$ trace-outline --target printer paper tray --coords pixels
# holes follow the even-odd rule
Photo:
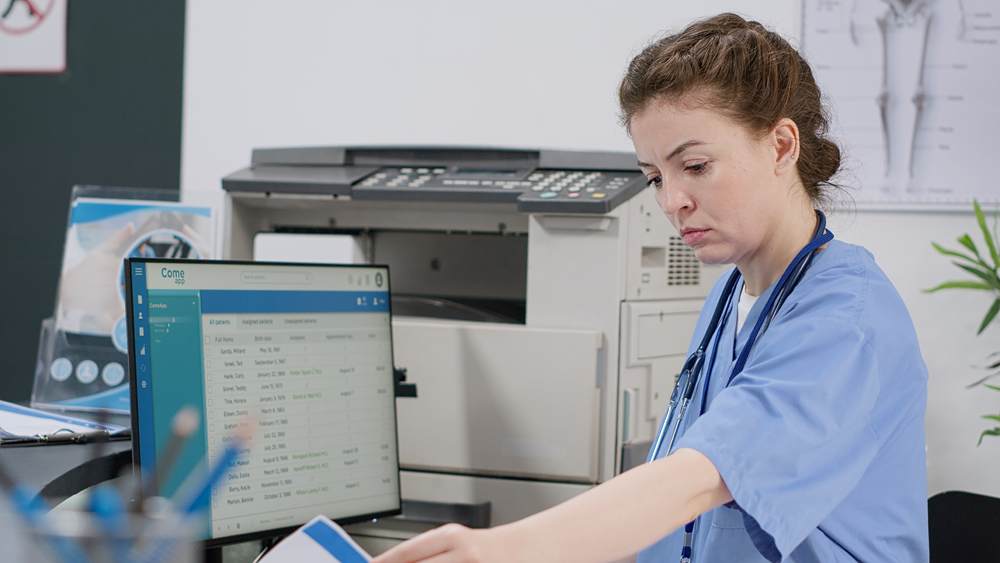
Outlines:
[[[598,356],[603,340],[601,331],[544,328],[510,325],[397,317],[393,322],[395,364],[408,369],[407,381],[416,384],[418,397],[397,399],[400,459],[403,466],[454,473],[501,475],[592,483],[597,481],[598,436],[600,393],[597,383]]]

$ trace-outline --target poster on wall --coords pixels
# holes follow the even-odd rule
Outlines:
[[[997,132],[1000,128],[1000,5],[990,0],[803,0],[802,49],[832,110],[835,125],[832,133],[844,146],[848,173],[846,183],[856,188],[857,203],[891,207],[906,203],[923,209],[969,207],[973,198],[991,206],[1000,203],[1000,190],[993,167],[997,159]]]
[[[66,67],[66,38],[67,0],[0,0],[0,73],[62,73]]]

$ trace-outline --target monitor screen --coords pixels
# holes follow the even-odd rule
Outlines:
[[[240,429],[250,427],[253,435],[239,446],[239,455],[211,490],[203,534],[207,546],[282,534],[321,513],[344,524],[400,512],[400,497],[390,313],[388,267],[380,266],[282,264],[251,262],[193,261],[131,258],[126,262],[125,297],[128,302],[130,375],[134,462],[158,488],[143,494],[172,497],[191,474],[207,474]],[[156,466],[171,436],[173,415],[189,404],[201,411],[201,427],[186,443],[172,470],[156,475]]]

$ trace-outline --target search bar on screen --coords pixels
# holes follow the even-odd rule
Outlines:
[[[241,271],[241,282],[245,284],[285,284],[302,285],[311,284],[313,280],[312,274],[308,272],[291,272],[251,270],[251,271]]]

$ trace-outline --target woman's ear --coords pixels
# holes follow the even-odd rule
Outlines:
[[[775,166],[776,173],[780,175],[795,169],[794,163],[798,157],[800,147],[799,142],[799,131],[795,122],[787,118],[781,118],[772,131],[773,140],[776,151]]]

